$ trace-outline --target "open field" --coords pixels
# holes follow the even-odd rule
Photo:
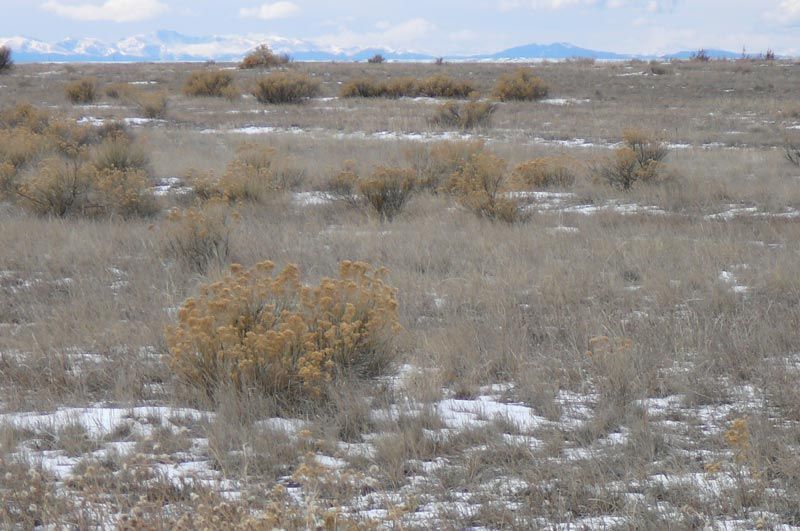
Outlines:
[[[0,527],[236,528],[800,529],[800,167],[786,159],[786,145],[800,146],[800,65],[790,62],[610,63],[570,62],[534,65],[550,92],[538,101],[497,102],[487,122],[468,129],[430,121],[444,100],[427,97],[342,98],[340,88],[355,78],[425,78],[438,73],[472,83],[484,103],[501,75],[518,67],[504,64],[292,64],[289,68],[320,82],[317,95],[298,104],[261,104],[249,92],[264,72],[238,70],[232,65],[21,65],[0,76],[0,133],[7,146],[26,135],[43,141],[6,169],[0,216]],[[268,392],[250,380],[189,373],[174,335],[187,297],[204,302],[200,286],[224,279],[233,263],[249,268],[265,260],[298,266],[304,285],[337,276],[342,260],[363,261],[388,270],[383,282],[396,290],[396,315],[383,290],[369,300],[401,325],[370,344],[369,356],[387,356],[387,367],[332,369],[330,380],[299,371],[303,385]],[[33,198],[62,161],[98,164],[114,137],[144,159],[131,174],[143,178],[144,192],[100,187],[116,206],[98,211],[92,203],[59,215]],[[625,148],[623,132],[636,127],[668,154],[627,190],[603,179]],[[412,175],[408,200],[395,215],[379,214],[362,200],[371,188],[336,189],[335,175]],[[193,97],[181,92],[192,70],[230,71],[241,97]],[[571,177],[545,186],[525,185],[511,176],[519,164],[547,156]],[[6,118],[24,101],[31,104],[67,133],[34,133]],[[504,178],[489,210],[466,186],[470,170]],[[91,76],[99,94],[92,103],[74,104],[64,94],[69,82]],[[466,145],[475,159],[436,174],[436,149],[455,151]],[[197,332],[215,353],[230,338],[201,321]],[[255,168],[248,157],[268,156],[251,185],[233,193],[239,174]],[[144,116],[143,95],[166,95],[166,110],[151,118]],[[279,308],[304,298],[281,293]],[[121,98],[106,93],[112,83],[124,88]],[[0,145],[0,155],[12,160],[13,151]]]

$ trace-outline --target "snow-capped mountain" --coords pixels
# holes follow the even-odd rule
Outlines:
[[[379,53],[389,60],[420,61],[432,60],[435,56],[406,50],[391,50],[383,48],[345,49],[322,45],[312,41],[265,35],[238,35],[190,36],[167,30],[161,30],[153,33],[133,36],[109,43],[93,38],[67,39],[53,43],[21,36],[0,38],[0,45],[7,45],[12,49],[15,61],[22,63],[29,62],[170,62],[215,60],[220,61],[238,61],[250,50],[261,44],[268,44],[275,52],[288,54],[298,61],[362,61]],[[490,61],[540,59],[561,59],[573,57],[589,57],[606,60],[623,60],[635,57],[650,58],[581,48],[568,43],[530,44],[508,49],[493,54],[453,57],[444,57],[452,60],[475,61]],[[730,57],[738,55],[720,50],[708,50],[711,57]]]

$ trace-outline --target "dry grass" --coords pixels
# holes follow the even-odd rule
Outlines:
[[[488,94],[508,65],[296,64],[291,69],[319,81],[322,101],[266,108],[250,98],[197,100],[180,94],[193,65],[80,65],[78,75],[96,77],[99,85],[145,82],[170,95],[170,113],[164,121],[113,125],[141,114],[124,98],[103,109],[65,106],[58,81],[68,74],[62,65],[17,65],[2,81],[9,88],[0,93],[0,174],[12,186],[0,209],[0,476],[0,525],[7,527],[331,527],[391,525],[400,528],[683,527],[777,527],[797,524],[800,486],[797,335],[800,325],[796,167],[784,157],[785,138],[796,124],[797,70],[780,61],[743,65],[723,61],[670,63],[670,75],[646,75],[648,64],[572,62],[536,65],[558,101],[499,103],[489,125],[464,134],[456,127],[430,129],[431,102],[406,99],[335,99],[342,84],[364,76],[408,91],[409,81],[442,73]],[[400,370],[378,378],[334,378],[323,400],[310,400],[298,411],[280,402],[289,395],[254,385],[220,385],[208,396],[173,371],[165,325],[179,326],[181,304],[221,279],[234,261],[249,269],[269,257],[280,270],[295,262],[303,272],[303,285],[321,287],[343,259],[388,267],[385,283],[396,289],[396,318],[406,331],[395,338]],[[43,178],[67,163],[79,191],[91,166],[143,177],[142,185],[158,210],[156,216],[39,216],[12,193],[15,185]],[[393,219],[364,215],[319,192],[335,174],[342,196],[364,205],[358,183],[378,166],[412,170],[416,188]],[[661,176],[679,176],[624,190],[593,179],[628,125],[645,123],[651,133],[623,139],[635,166],[658,160]],[[510,204],[526,223],[496,223],[488,213],[492,204]],[[123,409],[109,426],[82,415],[99,404]],[[255,140],[233,130],[264,123],[272,127]],[[20,103],[23,96],[58,107],[52,114]],[[277,298],[289,314],[300,310],[289,290]],[[104,128],[74,125],[83,117],[106,121]],[[228,337],[232,348],[260,334]],[[201,167],[203,178],[171,179]],[[117,173],[106,190],[125,189]],[[242,86],[260,75],[241,70]],[[212,325],[193,337],[219,333]],[[246,138],[256,147],[236,152]],[[346,338],[332,333],[319,344]]]

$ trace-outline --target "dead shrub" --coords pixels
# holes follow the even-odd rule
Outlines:
[[[711,61],[711,57],[705,49],[700,49],[691,53],[690,57],[690,61],[703,63]]]
[[[279,104],[283,103],[294,104],[315,96],[319,93],[319,83],[313,80],[308,76],[291,72],[281,72],[272,74],[257,81],[256,86],[252,93],[260,103],[267,104]]]
[[[419,95],[419,89],[417,85],[417,81],[410,76],[388,80],[382,88],[383,96],[390,98],[415,97]]]
[[[791,163],[796,166],[800,166],[800,142],[796,139],[794,139],[787,137],[784,144],[784,154],[787,160]]]
[[[101,170],[146,170],[149,163],[149,159],[144,149],[137,145],[127,138],[115,135],[102,142],[94,151],[92,159],[94,166]]]
[[[506,161],[488,152],[483,151],[472,155],[466,163],[450,177],[449,188],[455,195],[458,202],[482,217],[493,220],[505,221],[510,223],[522,219],[516,203],[503,197],[501,193],[506,177]]]
[[[150,119],[162,119],[166,117],[168,101],[167,96],[165,92],[150,92],[140,91],[132,93],[131,98],[137,106],[143,117]]]
[[[92,167],[77,161],[54,158],[44,161],[40,164],[38,170],[21,182],[16,188],[16,193],[22,200],[24,206],[39,214],[62,217],[75,212],[84,213],[87,208],[96,207],[88,202],[92,186]]]
[[[597,336],[590,338],[586,354],[592,366],[593,382],[602,396],[615,406],[623,406],[636,397],[637,385],[641,381],[640,371],[637,366],[635,349],[631,339],[624,337]]]
[[[431,124],[442,127],[457,127],[462,130],[473,129],[479,127],[485,127],[489,125],[491,117],[496,109],[495,105],[489,102],[473,101],[461,104],[451,101],[443,104],[437,108],[434,114],[430,119]]]
[[[358,191],[370,207],[380,216],[381,220],[390,221],[399,214],[414,190],[415,184],[415,176],[413,170],[393,168],[380,166],[372,172],[369,178],[362,180],[358,183]]]
[[[14,63],[12,57],[12,52],[10,48],[6,46],[0,46],[0,73],[10,70]]]
[[[184,85],[183,89],[183,93],[188,96],[203,97],[225,97],[231,99],[235,98],[238,94],[234,85],[234,77],[230,72],[219,70],[198,70],[191,73]]]
[[[382,97],[386,95],[387,91],[386,85],[374,80],[364,78],[360,79],[352,80],[343,85],[340,91],[340,97],[345,98],[356,97],[369,98]]]
[[[421,80],[418,83],[417,88],[419,95],[435,98],[468,98],[476,92],[474,87],[469,81],[459,81],[442,74],[438,74]]]
[[[3,110],[0,114],[0,124],[4,129],[21,128],[26,129],[32,132],[42,134],[50,124],[50,117],[47,112],[41,111],[29,103],[25,102],[21,102],[11,107]]]
[[[115,99],[123,99],[129,96],[131,90],[131,86],[126,83],[111,83],[105,87],[105,93],[108,98]]]
[[[358,194],[359,175],[358,175],[355,161],[348,160],[343,163],[342,168],[333,175],[327,182],[326,189],[336,200],[342,201],[353,207],[359,206],[361,198]]]
[[[534,75],[533,70],[525,68],[518,68],[515,72],[501,75],[496,84],[493,91],[493,96],[502,101],[507,101],[516,100],[527,101],[538,100],[544,98],[548,95],[549,89],[546,83],[540,78]]]
[[[92,77],[88,77],[77,80],[66,85],[65,92],[67,99],[74,104],[89,104],[94,102],[97,98],[97,79]]]
[[[244,144],[237,149],[237,155],[228,165],[225,172],[220,178],[216,178],[212,173],[196,175],[193,177],[195,192],[198,198],[205,200],[214,198],[223,199],[229,202],[263,202],[281,195],[288,190],[297,186],[304,176],[304,172],[296,167],[291,159],[279,155],[276,150],[268,146],[253,144]]]
[[[522,190],[541,189],[556,187],[568,187],[575,183],[575,175],[567,161],[560,157],[541,157],[521,163],[512,172],[509,184],[509,188]]]
[[[271,68],[288,64],[291,60],[289,56],[285,54],[275,54],[268,45],[262,44],[247,54],[239,65],[239,69]]]
[[[427,189],[435,193],[439,191],[449,191],[450,176],[461,169],[469,160],[471,156],[484,150],[484,143],[481,139],[473,141],[460,141],[456,142],[450,141],[439,142],[432,145],[415,145],[406,149],[405,158],[416,172],[416,178],[418,187]]]
[[[177,324],[166,330],[172,368],[185,383],[211,398],[219,386],[232,386],[237,390],[260,391],[284,406],[296,407],[325,400],[331,384],[350,378],[369,379],[386,374],[392,367],[398,355],[395,338],[400,330],[395,291],[384,283],[385,270],[374,270],[368,263],[341,262],[338,278],[323,278],[317,286],[305,286],[301,283],[299,268],[289,264],[278,275],[273,275],[274,264],[265,261],[248,270],[234,264],[221,280],[201,287],[198,296],[187,300],[180,309]]]
[[[163,243],[166,253],[179,261],[186,267],[199,273],[205,273],[210,266],[223,267],[228,261],[231,249],[230,240],[232,229],[238,215],[222,202],[214,201],[202,206],[185,209],[171,209],[163,230]]]
[[[600,176],[608,183],[624,190],[630,190],[636,182],[652,183],[656,182],[662,177],[663,159],[667,156],[669,151],[665,143],[654,139],[644,131],[636,129],[628,129],[623,134],[624,145],[616,150],[599,171]]]

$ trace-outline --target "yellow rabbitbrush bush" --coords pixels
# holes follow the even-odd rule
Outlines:
[[[199,70],[191,73],[185,83],[183,90],[184,94],[188,96],[207,97],[226,97],[233,100],[238,94],[234,85],[234,78],[232,74],[226,71],[218,70],[213,71]]]
[[[230,209],[225,202],[213,200],[201,206],[185,209],[174,208],[170,211],[164,226],[163,241],[166,253],[190,269],[203,274],[212,266],[223,267],[227,264],[230,253],[230,238],[234,224],[239,218],[238,213]]]
[[[458,202],[482,217],[493,220],[504,221],[509,223],[520,220],[522,216],[515,202],[502,196],[506,175],[506,165],[505,161],[489,152],[479,152],[470,156],[469,160],[457,171],[450,176],[449,190],[455,195]]]
[[[628,129],[623,132],[623,146],[617,149],[614,153],[599,170],[600,177],[613,186],[629,191],[636,182],[653,183],[660,181],[663,176],[663,159],[667,156],[669,151],[667,145],[646,132],[639,129]]]
[[[68,100],[74,104],[88,104],[94,102],[97,98],[97,79],[92,77],[77,80],[68,84],[65,88],[65,93]]]
[[[569,187],[575,182],[575,174],[572,169],[572,162],[564,157],[540,157],[519,164],[512,172],[509,184],[510,189],[525,190],[555,187]]]
[[[400,213],[413,192],[415,187],[415,175],[413,170],[380,166],[371,173],[370,177],[359,182],[358,191],[372,209],[379,215],[382,220],[390,221]]]
[[[319,93],[320,87],[319,83],[306,75],[292,72],[277,72],[258,80],[252,94],[261,104],[296,104],[313,97]]]
[[[481,139],[472,141],[448,141],[438,142],[432,145],[426,144],[414,145],[406,149],[405,158],[417,172],[417,182],[419,187],[429,189],[434,192],[448,191],[450,176],[461,169],[469,160],[472,156],[485,150],[485,144]]]
[[[504,74],[499,78],[494,88],[493,95],[501,101],[521,100],[526,101],[536,100],[544,98],[548,95],[549,89],[546,83],[540,78],[534,75],[532,70],[527,68],[519,68],[512,73]]]
[[[296,166],[293,160],[281,155],[272,147],[247,143],[240,146],[235,157],[228,165],[224,174],[217,179],[213,173],[198,174],[193,177],[195,192],[199,200],[224,199],[230,202],[264,202],[271,198],[279,196],[288,190],[298,185],[304,176],[304,171]]]
[[[299,268],[290,264],[275,276],[272,262],[263,262],[248,270],[234,264],[227,275],[219,281],[201,287],[199,295],[186,301],[180,309],[177,325],[167,328],[166,335],[171,357],[171,366],[185,383],[211,396],[218,387],[231,385],[238,390],[261,391],[290,407],[324,399],[330,384],[341,378],[372,378],[388,373],[397,358],[396,336],[401,329],[398,320],[395,290],[384,283],[385,269],[374,271],[368,263],[346,261],[341,263],[338,278],[323,278],[316,287],[301,284]]]
[[[91,216],[116,215],[128,218],[134,216],[146,216],[154,214],[156,210],[156,202],[148,188],[148,175],[140,169],[98,168],[90,163],[55,157],[46,159],[40,163],[36,170],[21,178],[14,191],[23,206],[40,215],[63,217],[71,215]]]

